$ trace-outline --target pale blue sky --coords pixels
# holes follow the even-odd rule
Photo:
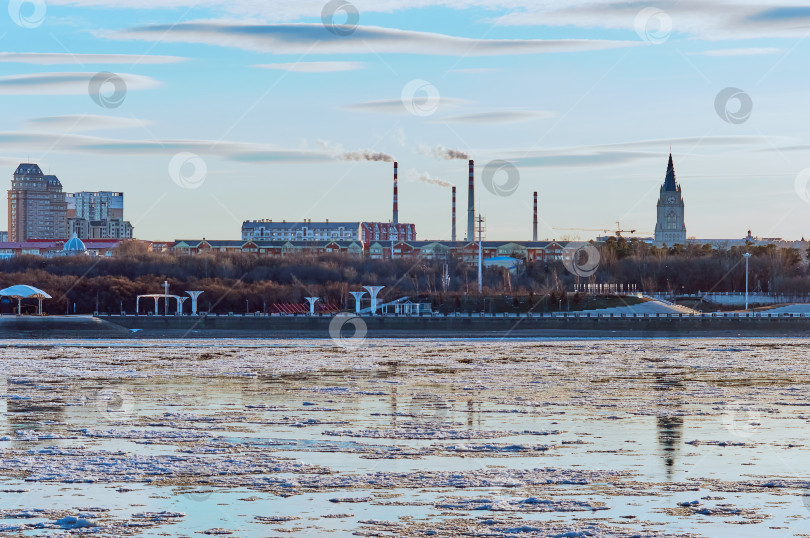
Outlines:
[[[349,159],[346,153],[368,151],[393,156],[400,164],[400,221],[415,222],[419,239],[449,239],[450,183],[459,187],[459,231],[465,228],[467,161],[438,159],[439,147],[459,150],[477,160],[477,203],[488,220],[488,239],[531,239],[531,192],[539,190],[542,238],[591,237],[596,234],[552,228],[612,228],[616,221],[645,233],[653,231],[658,187],[663,181],[670,144],[685,198],[687,235],[707,238],[744,236],[749,226],[757,236],[809,237],[806,214],[810,206],[803,170],[810,168],[807,97],[810,8],[786,2],[779,7],[747,1],[613,2],[499,0],[485,3],[467,0],[353,1],[360,25],[327,30],[322,16],[339,4],[316,1],[276,2],[234,1],[223,7],[207,0],[60,0],[28,2],[12,0],[0,29],[0,93],[4,122],[0,138],[0,163],[9,183],[16,163],[30,160],[59,176],[66,190],[122,190],[126,196],[126,214],[141,239],[238,238],[242,219],[390,220],[392,164]],[[515,164],[521,177],[514,194],[500,197],[484,188],[481,175],[487,162],[501,159]],[[739,88],[753,105],[749,114],[734,97],[717,113],[716,96],[727,87]],[[353,22],[338,11],[335,20]]]

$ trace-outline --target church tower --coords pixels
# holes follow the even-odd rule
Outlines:
[[[660,190],[660,194],[657,206],[657,222],[655,230],[655,245],[660,247],[664,245],[671,246],[677,244],[686,245],[686,230],[684,220],[684,203],[681,191],[681,186],[677,184],[671,152],[670,154],[665,181]]]

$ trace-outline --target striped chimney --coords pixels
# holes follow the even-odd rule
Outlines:
[[[395,161],[394,166],[394,218],[393,222],[395,227],[399,222],[399,186],[397,185],[398,173],[397,168],[399,165]]]
[[[469,176],[468,199],[468,220],[467,241],[475,241],[475,237],[474,192],[474,160],[469,160]]]
[[[452,234],[451,239],[454,243],[456,240],[456,188],[454,185],[452,188]]]
[[[538,193],[534,191],[534,201],[533,224],[533,241],[538,242]]]

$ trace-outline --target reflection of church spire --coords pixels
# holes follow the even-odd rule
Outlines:
[[[656,417],[656,426],[658,437],[658,442],[661,449],[666,469],[667,478],[671,480],[673,475],[676,458],[679,452],[680,446],[682,440],[684,421],[681,416],[662,415]],[[663,396],[666,401],[666,393],[678,389],[672,394],[676,397],[682,388],[682,381],[665,375],[656,375],[657,381],[653,388],[664,392]]]
[[[667,478],[672,479],[674,469],[675,459],[679,450],[680,442],[682,438],[683,422],[683,418],[678,416],[658,416],[656,422],[659,444],[662,448],[664,460],[666,467]]]

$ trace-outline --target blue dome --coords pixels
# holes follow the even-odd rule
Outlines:
[[[65,243],[63,247],[63,253],[70,255],[75,254],[83,254],[87,252],[86,246],[84,244],[77,236],[75,233],[74,233],[72,238]]]

